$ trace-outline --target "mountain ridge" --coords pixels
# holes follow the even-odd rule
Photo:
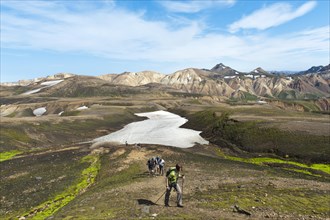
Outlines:
[[[165,91],[176,91],[182,93],[196,94],[238,99],[245,99],[247,98],[255,100],[265,98],[298,99],[330,98],[330,72],[329,65],[315,68],[311,68],[303,74],[298,74],[287,76],[282,76],[270,73],[260,67],[258,67],[247,73],[237,71],[221,63],[219,63],[210,70],[206,69],[190,68],[179,70],[171,74],[166,75],[155,71],[127,72],[119,74],[105,74],[98,76],[84,76],[66,73],[61,73],[27,82],[28,81],[21,82],[17,84],[5,84],[2,86],[17,86],[21,88],[30,89],[36,93],[44,93],[48,96],[79,96],[92,94],[95,95],[119,94],[116,90],[126,93],[137,93],[141,92],[146,93],[141,86],[145,89],[147,84],[152,84],[151,88],[156,91],[158,87]],[[42,83],[53,80],[64,80],[57,85],[45,88],[41,87]]]

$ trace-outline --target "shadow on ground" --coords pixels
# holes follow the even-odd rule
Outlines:
[[[139,205],[150,205],[148,206],[155,205],[159,205],[149,200],[145,199],[137,199]]]

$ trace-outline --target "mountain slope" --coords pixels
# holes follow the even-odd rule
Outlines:
[[[309,69],[307,74],[301,74],[286,76],[273,75],[259,67],[248,73],[239,72],[221,63],[215,66],[210,70],[191,68],[183,69],[167,75],[152,71],[132,72],[126,72],[119,74],[108,74],[95,77],[72,75],[56,75],[35,81],[27,86],[18,86],[17,88],[8,90],[1,88],[6,94],[23,94],[30,91],[39,95],[52,96],[68,96],[72,97],[95,96],[115,96],[135,94],[143,94],[148,93],[148,90],[157,91],[157,87],[160,91],[167,92],[174,92],[196,94],[207,96],[226,98],[252,99],[267,98],[296,99],[325,98],[330,97],[330,74],[329,65],[324,67]],[[62,79],[61,83],[47,88],[42,87],[42,83],[48,82],[56,79]],[[310,73],[314,71],[318,73]]]

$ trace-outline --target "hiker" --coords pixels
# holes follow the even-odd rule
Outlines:
[[[178,179],[181,178],[185,179],[184,178],[184,175],[181,175],[180,172],[182,169],[182,167],[178,164],[177,163],[175,167],[170,167],[166,174],[166,187],[165,202],[165,206],[168,207],[169,205],[169,199],[172,188],[173,188],[176,190],[177,194],[177,207],[183,208],[182,201],[182,192],[180,187],[178,183]]]
[[[159,164],[161,160],[162,159],[158,156],[157,155],[155,159],[156,161],[156,173],[159,174],[160,174],[160,169]]]
[[[160,158],[160,161],[158,163],[159,171],[159,175],[163,175],[162,176],[164,175],[164,171],[165,161],[164,159]]]
[[[148,171],[149,169],[149,173],[151,176],[154,172],[154,169],[156,165],[156,161],[154,157],[152,158],[151,158],[147,161]]]

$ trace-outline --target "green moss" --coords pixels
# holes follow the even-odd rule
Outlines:
[[[308,171],[304,170],[304,167],[305,168],[323,172],[329,174],[330,174],[330,165],[326,164],[316,164],[308,165],[292,161],[288,161],[274,158],[267,158],[263,157],[257,158],[242,158],[230,156],[224,156],[226,158],[231,160],[249,163],[260,165],[271,164],[283,164],[292,165],[298,168],[294,169],[290,169],[292,170],[301,172],[307,174],[311,175],[315,175]],[[218,153],[219,156],[223,156],[223,154],[224,153]],[[297,169],[299,168],[303,168],[303,169]]]
[[[100,168],[100,163],[99,156],[95,155],[89,155],[82,158],[81,163],[90,163],[90,166],[82,171],[81,177],[76,185],[73,185],[65,191],[54,198],[41,204],[30,211],[24,214],[23,216],[28,217],[34,219],[45,219],[52,215],[75,198],[78,195],[91,185],[93,184]]]
[[[312,164],[310,167],[313,169],[319,170],[324,172],[330,174],[330,165],[328,164]]]
[[[16,150],[12,150],[14,151],[9,151],[0,153],[0,162],[2,162],[10,159],[17,155],[22,153],[23,152]]]

